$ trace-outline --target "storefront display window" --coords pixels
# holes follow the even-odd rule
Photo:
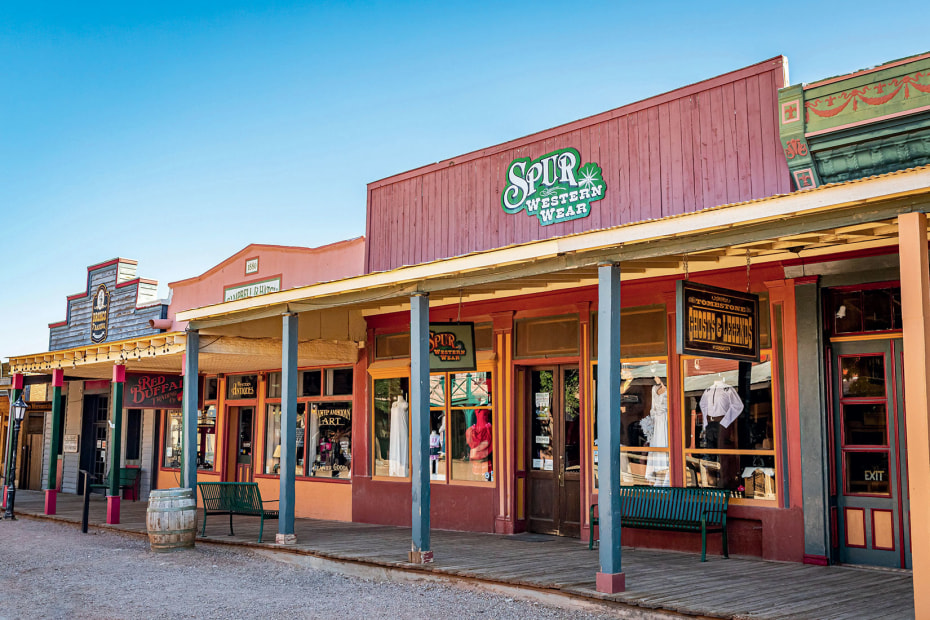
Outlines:
[[[445,446],[449,447],[448,456],[451,467],[451,479],[458,481],[474,481],[493,482],[493,417],[491,372],[466,372],[450,374],[449,414],[450,418],[448,444],[445,435],[445,417],[440,428],[441,455],[446,456]]]
[[[319,478],[348,478],[351,470],[351,414],[352,406],[351,402],[329,402],[309,403],[310,411],[307,433],[307,447],[308,475]]]
[[[182,442],[182,410],[170,410],[165,412],[166,419],[165,430],[165,446],[163,466],[167,468],[181,468]]]
[[[264,474],[280,474],[281,445],[281,404],[270,404],[266,406],[265,457]],[[304,475],[304,458],[305,426],[304,422],[306,405],[300,402],[297,407],[296,433],[296,465],[295,474],[299,476]]]
[[[735,498],[771,500],[776,499],[775,421],[773,412],[771,354],[763,354],[760,362],[751,364],[711,358],[690,358],[682,360],[684,402],[685,486],[731,489]]]
[[[207,405],[203,410],[198,412],[197,457],[197,469],[202,470],[213,470],[215,466],[216,436],[216,405]],[[170,410],[165,412],[165,441],[163,466],[167,468],[180,468],[182,456],[182,410]]]
[[[623,362],[620,371],[621,448],[620,469],[621,485],[670,486],[669,421],[669,400],[666,358],[659,359]],[[597,405],[595,397],[594,418],[594,469],[595,489],[598,482],[598,452]],[[594,380],[594,395],[597,388],[597,366],[593,368]]]
[[[372,446],[375,476],[394,477],[409,477],[409,379],[405,377],[374,380],[373,399],[373,437]]]

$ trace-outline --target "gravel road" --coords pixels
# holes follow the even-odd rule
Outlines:
[[[0,521],[0,618],[274,618],[450,618],[457,620],[472,618],[615,618],[613,610],[591,606],[574,609],[554,607],[526,600],[517,600],[471,586],[424,581],[398,582],[357,578],[280,561],[246,549],[200,544],[194,549],[165,554],[151,553],[145,539],[102,530],[84,535],[75,527],[22,518],[16,522]]]

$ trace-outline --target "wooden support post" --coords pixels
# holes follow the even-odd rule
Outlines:
[[[419,564],[433,562],[433,556],[430,541],[429,416],[429,299],[427,293],[418,293],[410,297],[411,311],[410,322],[411,375],[410,380],[411,452],[412,482],[412,544],[408,561]]]
[[[11,461],[10,456],[15,448],[12,445],[12,435],[13,417],[11,410],[8,416],[6,443],[6,450],[4,454],[4,482],[2,502],[3,509],[7,506],[7,490],[11,476],[16,475],[11,470]],[[24,391],[24,376],[20,373],[14,373],[12,380],[12,393],[10,403],[13,403],[21,397]]]
[[[63,413],[63,404],[62,393],[64,370],[55,368],[52,375],[52,403],[48,479],[45,501],[45,515],[55,515],[57,511],[58,461],[58,452],[57,448],[60,442],[60,430]]]
[[[122,432],[123,392],[125,380],[125,365],[113,365],[112,394],[109,447],[110,451],[110,467],[108,487],[106,524],[120,524],[120,469],[122,453]]]
[[[181,487],[191,489],[196,499],[197,493],[197,459],[199,383],[199,334],[197,330],[187,329],[186,344],[183,368],[184,373],[182,405],[182,474],[180,483]]]
[[[904,350],[904,370],[907,452],[907,469],[910,515],[914,602],[918,618],[930,618],[930,496],[925,492],[930,486],[930,372],[930,269],[928,265],[927,217],[924,213],[907,213],[899,216],[899,248]]]
[[[600,543],[599,550],[600,570],[596,576],[596,590],[605,593],[617,593],[625,590],[625,576],[621,568],[620,499],[620,483],[621,404],[620,379],[621,366],[620,353],[620,270],[612,263],[605,263],[598,266],[598,378],[596,395],[598,406],[598,469],[599,477],[598,501],[599,533]]]
[[[283,314],[282,341],[282,384],[281,407],[281,445],[279,465],[280,492],[279,497],[279,530],[276,536],[276,544],[296,544],[297,540],[294,528],[295,512],[296,439],[298,342],[298,315],[294,313]]]

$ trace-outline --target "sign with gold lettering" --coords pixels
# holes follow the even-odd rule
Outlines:
[[[104,284],[100,284],[97,289],[94,295],[92,304],[91,335],[91,341],[95,343],[100,343],[106,341],[108,330],[108,321],[110,302],[110,294],[107,288]]]
[[[760,361],[759,330],[759,299],[757,295],[685,281],[677,281],[677,345],[679,354],[694,355],[744,361]]]
[[[258,394],[258,375],[229,375],[226,379],[226,396],[227,400],[256,399]]]
[[[474,345],[474,323],[453,323],[430,323],[429,346],[430,372],[476,371],[476,359]]]

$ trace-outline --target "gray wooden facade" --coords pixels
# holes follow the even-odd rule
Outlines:
[[[155,334],[163,331],[150,327],[149,320],[166,318],[168,305],[157,297],[157,281],[143,279],[136,276],[137,262],[125,259],[114,259],[88,268],[87,284],[83,293],[67,297],[67,317],[63,322],[50,325],[49,350],[53,351],[94,344],[91,335],[92,316],[94,309],[95,294],[100,285],[104,285],[109,295],[108,317],[106,323],[106,337],[98,342],[111,342]]]

